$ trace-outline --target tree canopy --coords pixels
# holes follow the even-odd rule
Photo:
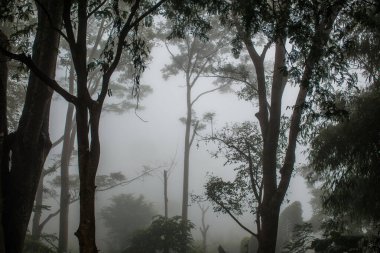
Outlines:
[[[102,209],[100,214],[108,231],[108,239],[113,250],[118,250],[119,252],[126,249],[130,245],[130,241],[134,233],[138,230],[147,227],[155,214],[152,204],[146,202],[143,196],[135,197],[129,194],[123,194],[112,197],[110,205],[103,208]]]
[[[313,169],[309,178],[321,183],[323,202],[325,207],[334,214],[342,217],[347,215],[353,218],[362,218],[369,221],[379,221],[380,208],[379,187],[380,174],[378,169],[380,165],[379,153],[380,151],[380,137],[379,133],[380,121],[380,93],[377,88],[373,87],[363,92],[354,100],[348,106],[350,112],[350,117],[336,124],[329,125],[328,127],[324,128],[311,144],[310,162]]]

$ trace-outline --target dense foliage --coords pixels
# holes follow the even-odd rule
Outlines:
[[[180,253],[191,249],[191,244],[193,240],[191,233],[191,229],[195,227],[190,221],[184,222],[183,221],[180,216],[175,216],[171,218],[166,218],[162,216],[156,216],[153,221],[151,225],[146,229],[138,231],[134,234],[130,241],[130,245],[124,253],[154,253],[158,251],[167,253],[172,252]]]
[[[152,218],[155,214],[155,212],[151,204],[150,204],[145,201],[143,195],[137,198],[129,194],[121,194],[111,198],[111,204],[103,208],[100,214],[108,231],[108,241],[109,239],[111,249],[120,251],[127,248],[134,232],[139,229],[142,229],[149,225]]]
[[[339,217],[350,216],[348,217],[378,222],[380,219],[380,199],[378,193],[380,190],[379,186],[380,174],[379,172],[380,160],[379,154],[380,150],[380,137],[379,133],[380,121],[380,91],[376,88],[372,88],[362,93],[349,106],[351,112],[349,119],[343,121],[337,124],[329,126],[322,130],[318,136],[312,143],[312,149],[310,155],[311,166],[314,170],[310,176],[310,178],[322,183],[323,195],[322,193],[324,207],[331,212],[334,217]]]

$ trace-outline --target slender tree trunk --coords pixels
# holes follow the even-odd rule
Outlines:
[[[210,207],[206,207],[199,205],[200,209],[201,209],[202,215],[201,221],[202,223],[202,227],[200,227],[200,229],[202,236],[202,245],[203,253],[206,253],[207,251],[207,234],[209,227],[209,225],[206,225],[205,221],[205,217],[207,212],[209,208]]]
[[[72,153],[74,146],[74,141],[76,130],[72,129],[73,121],[74,105],[70,103],[68,105],[65,124],[64,137],[62,149],[61,160],[61,183],[60,206],[59,236],[58,249],[58,253],[64,253],[68,252],[68,230],[69,208],[70,203],[69,184],[69,166]],[[69,82],[69,91],[72,95],[74,88],[74,68],[73,66],[70,67]]]
[[[188,200],[189,180],[189,169],[190,147],[191,149],[190,142],[190,136],[191,128],[192,116],[191,109],[192,111],[191,100],[191,89],[190,84],[188,79],[187,81],[187,113],[186,122],[185,137],[184,158],[184,167],[183,186],[183,190],[182,211],[182,218],[184,222],[186,222],[188,218]]]
[[[98,131],[100,114],[102,105],[100,104],[93,103],[89,109],[90,119],[88,122],[87,107],[83,100],[79,100],[77,108],[77,128],[78,150],[79,171],[80,183],[80,222],[78,230],[75,234],[78,238],[81,253],[99,253],[96,246],[95,235],[95,179],[99,161],[100,151],[99,135]],[[91,143],[88,138],[89,129],[91,134]]]
[[[6,144],[6,140],[8,135],[7,112],[7,87],[8,73],[7,58],[0,53],[0,224],[3,224],[3,218],[2,220],[3,212],[3,191],[4,183],[3,178],[5,173],[8,169],[9,164],[6,150],[7,150]],[[0,226],[0,253],[5,252],[5,247],[3,226]],[[0,47],[8,48],[8,39],[6,35],[0,30]]]
[[[167,188],[168,190],[168,175],[167,170],[164,170],[164,198],[165,214],[165,218],[168,218],[168,193]]]
[[[42,173],[41,176],[38,186],[36,194],[35,203],[35,208],[32,223],[32,239],[36,241],[40,239],[41,234],[40,223],[42,213],[43,197],[43,187],[44,177],[44,173]]]
[[[50,150],[51,144],[48,131],[50,103],[52,94],[52,90],[45,85],[31,72],[29,80],[24,107],[17,131],[11,144],[12,158],[12,166],[9,175],[5,202],[4,219],[5,237],[7,253],[21,253],[24,240],[32,210],[35,196],[44,162]],[[42,0],[41,3],[50,15],[50,21],[45,12],[38,6],[38,26],[33,48],[33,60],[35,64],[47,74],[51,78],[55,77],[56,62],[58,51],[60,35],[51,27],[59,28],[61,24],[62,10],[62,4],[58,1],[52,1]]]

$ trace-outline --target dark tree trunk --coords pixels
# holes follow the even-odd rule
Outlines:
[[[2,220],[3,210],[3,188],[5,184],[3,180],[5,172],[8,170],[9,162],[8,154],[7,150],[6,141],[8,135],[7,114],[7,85],[8,73],[7,58],[0,53],[0,224],[3,224],[3,218]],[[0,253],[5,252],[4,237],[4,233],[3,228],[4,227],[0,226]],[[8,48],[7,36],[0,31],[0,47]]]
[[[61,158],[61,183],[60,206],[59,236],[58,249],[58,253],[64,253],[68,252],[68,230],[69,208],[70,203],[69,182],[69,166],[72,153],[74,146],[74,141],[76,133],[76,130],[73,129],[73,123],[74,105],[70,103],[68,105],[65,124],[64,137]],[[69,91],[72,95],[74,88],[74,68],[72,65],[70,69],[69,82]]]
[[[11,144],[12,158],[11,156],[12,166],[9,174],[5,200],[4,221],[5,237],[7,253],[21,253],[24,240],[32,210],[35,196],[43,165],[50,150],[51,146],[48,130],[49,113],[52,90],[45,85],[31,72],[29,80],[24,108],[21,117],[18,128]],[[44,11],[39,6],[38,11],[38,26],[33,48],[33,62],[51,78],[55,77],[56,62],[58,51],[60,35],[51,27],[59,28],[61,24],[62,9],[62,5],[56,1],[49,1],[45,0],[40,2],[49,13],[51,22]]]
[[[95,235],[95,179],[99,161],[100,151],[99,135],[98,133],[99,121],[102,105],[94,103],[88,106],[79,99],[76,109],[77,109],[77,114],[76,116],[77,124],[78,155],[80,184],[80,222],[79,227],[75,234],[78,238],[81,253],[99,253],[96,246]],[[91,138],[90,142],[88,135],[90,129]],[[88,122],[88,112],[89,110],[90,118]]]

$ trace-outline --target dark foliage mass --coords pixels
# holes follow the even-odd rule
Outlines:
[[[379,185],[380,175],[379,171],[380,163],[380,137],[379,133],[380,123],[380,92],[376,87],[364,92],[359,96],[349,105],[351,113],[349,119],[323,129],[316,139],[312,142],[312,150],[310,156],[311,160],[311,164],[314,169],[313,173],[309,175],[311,179],[322,182],[324,205],[334,215],[342,217],[347,215],[353,218],[361,218],[368,221],[380,221],[380,199],[378,193],[380,190]]]
[[[108,238],[110,247],[114,250],[120,251],[127,248],[134,232],[139,229],[143,229],[149,225],[155,213],[152,205],[146,202],[143,196],[135,197],[129,194],[121,194],[111,198],[111,204],[103,208],[100,213],[105,225],[108,230]]]
[[[150,226],[146,229],[138,231],[134,234],[130,241],[130,245],[124,253],[153,253],[160,251],[165,253],[174,252],[178,253],[187,251],[191,249],[192,238],[191,229],[195,227],[190,221],[184,222],[180,216],[175,216],[171,218],[166,218],[162,216],[156,216]]]

